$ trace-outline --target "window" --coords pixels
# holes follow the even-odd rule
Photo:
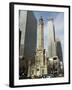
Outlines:
[[[42,69],[42,74],[44,74],[44,69]]]

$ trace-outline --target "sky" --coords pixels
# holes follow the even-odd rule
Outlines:
[[[48,42],[47,44],[48,40],[48,30],[47,23],[47,19],[50,17],[54,19],[55,33],[55,38],[61,41],[62,49],[63,53],[64,51],[64,13],[62,12],[54,12],[40,11],[33,11],[34,14],[37,20],[38,23],[40,17],[42,16],[44,20],[44,47],[47,51],[48,49]]]

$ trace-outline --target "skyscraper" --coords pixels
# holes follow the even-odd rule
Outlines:
[[[44,49],[44,22],[42,16],[41,17],[39,20],[38,25],[38,29],[37,42],[37,48],[40,49]]]
[[[62,48],[60,40],[56,39],[56,52],[59,59],[59,60],[63,62],[63,57],[62,52]]]
[[[29,69],[28,73],[29,71],[28,76],[33,77],[42,77],[43,75],[47,75],[47,64],[45,55],[44,42],[44,22],[42,17],[40,17],[38,24],[38,28],[37,41],[37,45],[35,59],[35,63],[31,64],[29,62],[29,68],[28,71]]]
[[[44,75],[47,75],[47,64],[45,55],[44,42],[44,22],[42,17],[40,17],[38,24],[38,28],[37,41],[37,46],[35,58],[35,64],[31,71],[33,71],[35,72],[31,74],[34,76],[35,74],[36,77],[40,77]]]
[[[59,59],[59,70],[60,68],[59,73],[62,75],[60,76],[64,76],[64,69],[63,56],[62,50],[61,41],[58,39],[56,39],[56,52]]]
[[[54,20],[51,18],[49,18],[48,21],[48,53],[49,61],[48,59],[49,63],[48,67],[49,69],[49,74],[51,74],[51,72],[54,76],[55,77],[59,76],[60,72],[62,73],[60,74],[64,73],[60,71],[62,71],[64,70],[59,68],[63,67],[63,60],[62,53],[61,42],[55,38],[55,31]],[[61,61],[62,64],[60,64]],[[50,64],[51,64],[51,65],[50,66]]]
[[[20,13],[20,26],[21,34],[20,47],[20,56],[22,56],[27,57],[25,58],[32,57],[33,56],[36,48],[37,40],[37,21],[32,11],[25,11],[21,10]]]
[[[55,33],[54,20],[51,18],[49,18],[48,21],[48,57],[51,57],[56,56],[56,51],[55,38]]]
[[[44,60],[43,62],[44,59],[43,58],[44,45],[44,22],[42,17],[40,17],[38,24],[38,28],[37,41],[37,50],[36,54],[40,55],[37,57],[42,59],[39,60],[41,60],[40,63],[42,65],[43,65]],[[36,61],[37,62],[37,58]],[[42,54],[39,54],[40,53]],[[37,63],[36,63],[36,64],[37,64]],[[39,64],[39,63],[38,63],[38,64]]]
[[[29,59],[30,61],[35,59],[36,46],[37,42],[37,21],[32,11],[28,11],[20,10],[19,13],[20,17],[19,15],[19,25],[20,33],[21,31],[19,38],[20,36],[21,41],[20,39],[20,50],[19,57],[20,55],[19,64],[19,70],[20,68],[19,73],[23,73],[27,75],[28,71],[28,63]]]

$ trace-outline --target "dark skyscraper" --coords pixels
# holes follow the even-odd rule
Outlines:
[[[19,73],[20,79],[23,77],[21,77],[23,73],[26,77],[27,76],[28,70],[28,62],[30,61],[34,61],[35,57],[36,48],[37,42],[37,21],[35,17],[33,12],[32,11],[28,11],[20,10],[19,13],[20,17],[19,15],[19,25],[20,31],[18,31],[22,33],[19,34],[19,37],[20,41],[19,39],[20,45],[19,60]],[[24,76],[23,78],[25,78]]]
[[[59,59],[59,60],[63,62],[63,58],[62,51],[61,42],[58,40],[56,40],[56,52]]]
[[[33,57],[36,49],[37,37],[37,21],[32,11],[25,11],[21,10],[20,13],[20,26],[21,34],[20,47],[20,56],[24,56],[26,59],[29,58]]]
[[[24,56],[29,59],[34,56],[36,55],[34,55],[35,53],[37,40],[37,22],[33,13],[34,12],[28,11],[27,17],[26,28],[25,35],[25,39],[24,44],[25,42],[24,49]]]

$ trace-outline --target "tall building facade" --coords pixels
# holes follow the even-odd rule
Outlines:
[[[35,64],[37,68],[36,70],[37,70],[36,73],[38,77],[39,75],[42,76],[42,75],[46,75],[47,74],[47,61],[45,56],[45,49],[44,49],[44,21],[43,21],[43,18],[41,16],[39,20],[39,23],[38,23],[38,35],[37,35],[37,50],[36,50],[36,58],[35,58]],[[37,69],[38,69],[38,70]]]
[[[30,64],[29,71],[30,69],[28,76],[35,77],[40,77],[44,75],[47,75],[47,63],[45,55],[44,42],[44,24],[42,16],[39,20],[38,24],[38,28],[37,41],[37,46],[35,58],[35,63],[31,65]]]
[[[32,11],[25,11],[21,10],[20,13],[20,26],[21,34],[20,47],[21,51],[20,49],[20,56],[23,56],[27,58],[27,57],[31,57],[34,56],[35,48],[36,50],[37,38],[37,21]],[[21,48],[22,48],[22,49],[21,50]]]
[[[56,51],[57,55],[61,62],[62,61],[63,63],[63,57],[61,44],[60,40],[56,39]]]
[[[23,73],[22,72],[27,75],[28,71],[28,62],[30,61],[34,61],[35,57],[36,48],[37,40],[37,21],[35,17],[33,12],[32,11],[28,11],[20,10],[19,13],[20,17],[19,15],[19,21],[20,35],[20,41],[19,39],[20,43],[20,50],[19,57],[20,55],[19,64],[19,70],[20,68],[19,73]]]
[[[48,57],[51,57],[56,56],[56,46],[55,43],[56,45],[55,40],[55,33],[54,20],[51,18],[49,18],[48,21]]]
[[[55,30],[54,21],[52,18],[49,18],[48,21],[48,58],[49,56],[48,65],[48,70],[49,70],[48,74],[52,74],[55,78],[56,77],[59,75],[60,67],[60,58],[61,52],[58,51],[61,49],[60,44],[59,42],[56,42],[55,34]]]
[[[39,20],[38,25],[38,29],[37,42],[37,48],[40,49],[44,49],[44,22],[42,16]]]
[[[60,64],[59,62],[60,72],[60,73],[63,77],[64,75],[64,69],[63,56],[62,50],[61,41],[58,39],[56,39],[56,52],[59,59]]]

